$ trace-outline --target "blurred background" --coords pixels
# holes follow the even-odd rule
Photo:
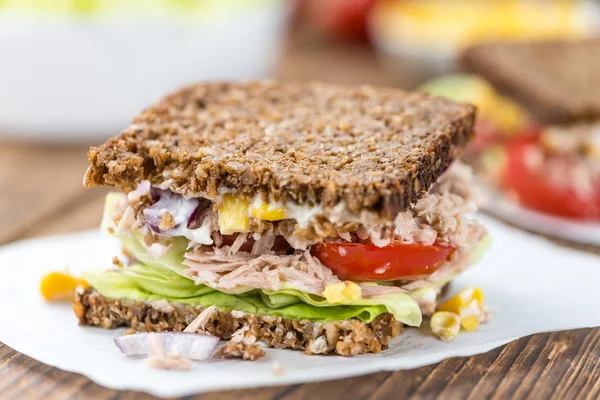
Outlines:
[[[413,88],[426,79],[456,69],[454,58],[461,48],[480,41],[497,40],[583,37],[597,34],[600,29],[598,4],[590,0],[257,0],[0,0],[0,133],[5,137],[50,142],[96,143],[119,132],[137,112],[166,93],[186,83],[207,79],[242,79],[268,77],[301,80],[314,79],[347,83],[364,83]]]
[[[0,0],[0,215],[6,228],[0,232],[0,243],[22,237],[94,226],[101,215],[102,194],[82,189],[81,180],[87,165],[85,154],[88,145],[98,144],[120,132],[135,114],[165,94],[184,84],[204,79],[243,79],[269,77],[285,80],[321,80],[334,82],[385,85],[411,89],[433,76],[454,71],[456,54],[464,47],[482,41],[499,40],[589,37],[600,33],[600,14],[597,1],[588,0],[288,0]]]
[[[207,79],[243,79],[267,77],[302,80],[315,79],[347,83],[365,83],[413,88],[427,78],[455,70],[454,58],[460,49],[479,41],[591,36],[600,29],[598,6],[592,0],[502,0],[185,0],[0,0],[0,132],[6,137],[54,142],[98,142],[119,132],[137,112],[166,93],[189,82]]]

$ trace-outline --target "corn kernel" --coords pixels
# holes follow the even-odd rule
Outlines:
[[[286,214],[284,208],[278,208],[270,209],[268,204],[263,204],[259,207],[255,207],[251,209],[252,215],[262,220],[269,221],[275,221],[285,219]]]
[[[40,286],[40,292],[45,299],[49,301],[62,301],[60,300],[69,301],[74,299],[76,287],[81,284],[84,288],[89,286],[85,280],[73,276],[66,273],[56,272],[50,272],[42,278]]]
[[[323,296],[326,298],[329,303],[346,303],[352,301],[359,300],[361,297],[361,290],[360,286],[353,282],[349,281],[345,281],[340,283],[332,284],[328,285],[323,292]]]
[[[462,328],[466,331],[473,331],[477,329],[479,325],[479,320],[478,316],[474,315],[470,315],[472,316],[462,317],[460,319],[460,324]]]
[[[238,232],[247,232],[249,224],[248,211],[248,204],[247,200],[241,198],[237,198],[230,194],[224,194],[222,204],[218,214],[219,218],[219,229],[222,234],[232,234]]]
[[[477,300],[472,300],[470,304],[466,307],[462,309],[459,315],[460,320],[462,328],[467,331],[471,331],[475,330],[479,326],[481,317],[481,312],[480,307]]]
[[[458,315],[454,313],[450,312],[435,312],[432,316],[430,320],[430,326],[434,334],[443,340],[451,340],[455,338],[459,333],[461,324]]]
[[[471,288],[466,288],[461,291],[455,296],[449,299],[438,307],[438,311],[443,311],[452,312],[460,316],[461,311],[471,305],[473,300],[475,300],[479,308],[483,303],[483,291],[479,288],[469,287]]]
[[[508,133],[518,132],[521,127],[526,123],[526,117],[521,107],[506,97],[498,96],[495,105],[495,113],[493,118],[498,126]]]

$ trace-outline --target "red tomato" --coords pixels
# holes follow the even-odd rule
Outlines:
[[[574,190],[554,185],[542,174],[533,170],[526,165],[527,150],[538,145],[537,139],[529,137],[516,140],[507,145],[507,162],[505,170],[503,171],[501,184],[507,190],[511,191],[518,196],[520,203],[526,207],[549,214],[572,218],[585,219],[600,219],[600,187],[598,187],[593,195],[584,197]]]
[[[356,281],[386,281],[419,279],[433,273],[454,253],[455,248],[441,244],[435,244],[430,246],[418,244],[393,243],[387,246],[380,247],[370,244],[333,242],[328,242],[313,246],[312,252],[322,263],[328,267],[340,278]]]

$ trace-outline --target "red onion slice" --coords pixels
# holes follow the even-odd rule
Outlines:
[[[148,355],[149,341],[150,336],[160,337],[164,348],[164,352],[168,354],[177,354],[195,360],[203,360],[209,358],[213,353],[220,339],[218,337],[193,333],[167,332],[161,333],[138,333],[129,335],[125,335],[114,338],[114,342],[123,354],[127,356]]]
[[[148,225],[157,233],[161,233],[159,227],[161,220],[161,215],[168,211],[172,216],[176,227],[183,223],[187,224],[199,204],[199,200],[194,198],[187,199],[181,195],[167,190],[163,190],[152,188],[152,193],[153,197],[158,197],[158,201],[154,204],[144,209],[143,214]]]

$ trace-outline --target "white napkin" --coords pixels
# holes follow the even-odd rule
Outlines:
[[[336,356],[308,356],[296,351],[267,349],[267,356],[258,361],[216,360],[195,363],[190,371],[169,371],[152,369],[144,364],[142,359],[123,357],[111,339],[122,331],[78,326],[69,304],[48,304],[41,299],[38,288],[40,276],[46,271],[60,269],[68,265],[73,273],[89,268],[109,265],[112,256],[118,254],[119,244],[92,231],[15,243],[0,249],[2,276],[0,280],[0,341],[44,363],[81,374],[106,387],[144,391],[159,396],[179,396],[215,390],[286,384],[342,378],[386,370],[408,369],[434,363],[449,357],[464,356],[485,352],[520,337],[535,333],[596,326],[600,326],[600,301],[597,294],[600,280],[600,257],[558,246],[546,240],[506,226],[488,217],[480,216],[487,224],[494,242],[490,250],[480,263],[457,278],[451,289],[452,295],[464,286],[479,286],[484,290],[487,304],[493,313],[492,320],[474,332],[461,332],[454,341],[444,342],[426,334],[426,329],[411,329],[393,340],[389,350],[376,354],[347,358]],[[282,367],[283,375],[279,376],[272,371],[275,360]]]

